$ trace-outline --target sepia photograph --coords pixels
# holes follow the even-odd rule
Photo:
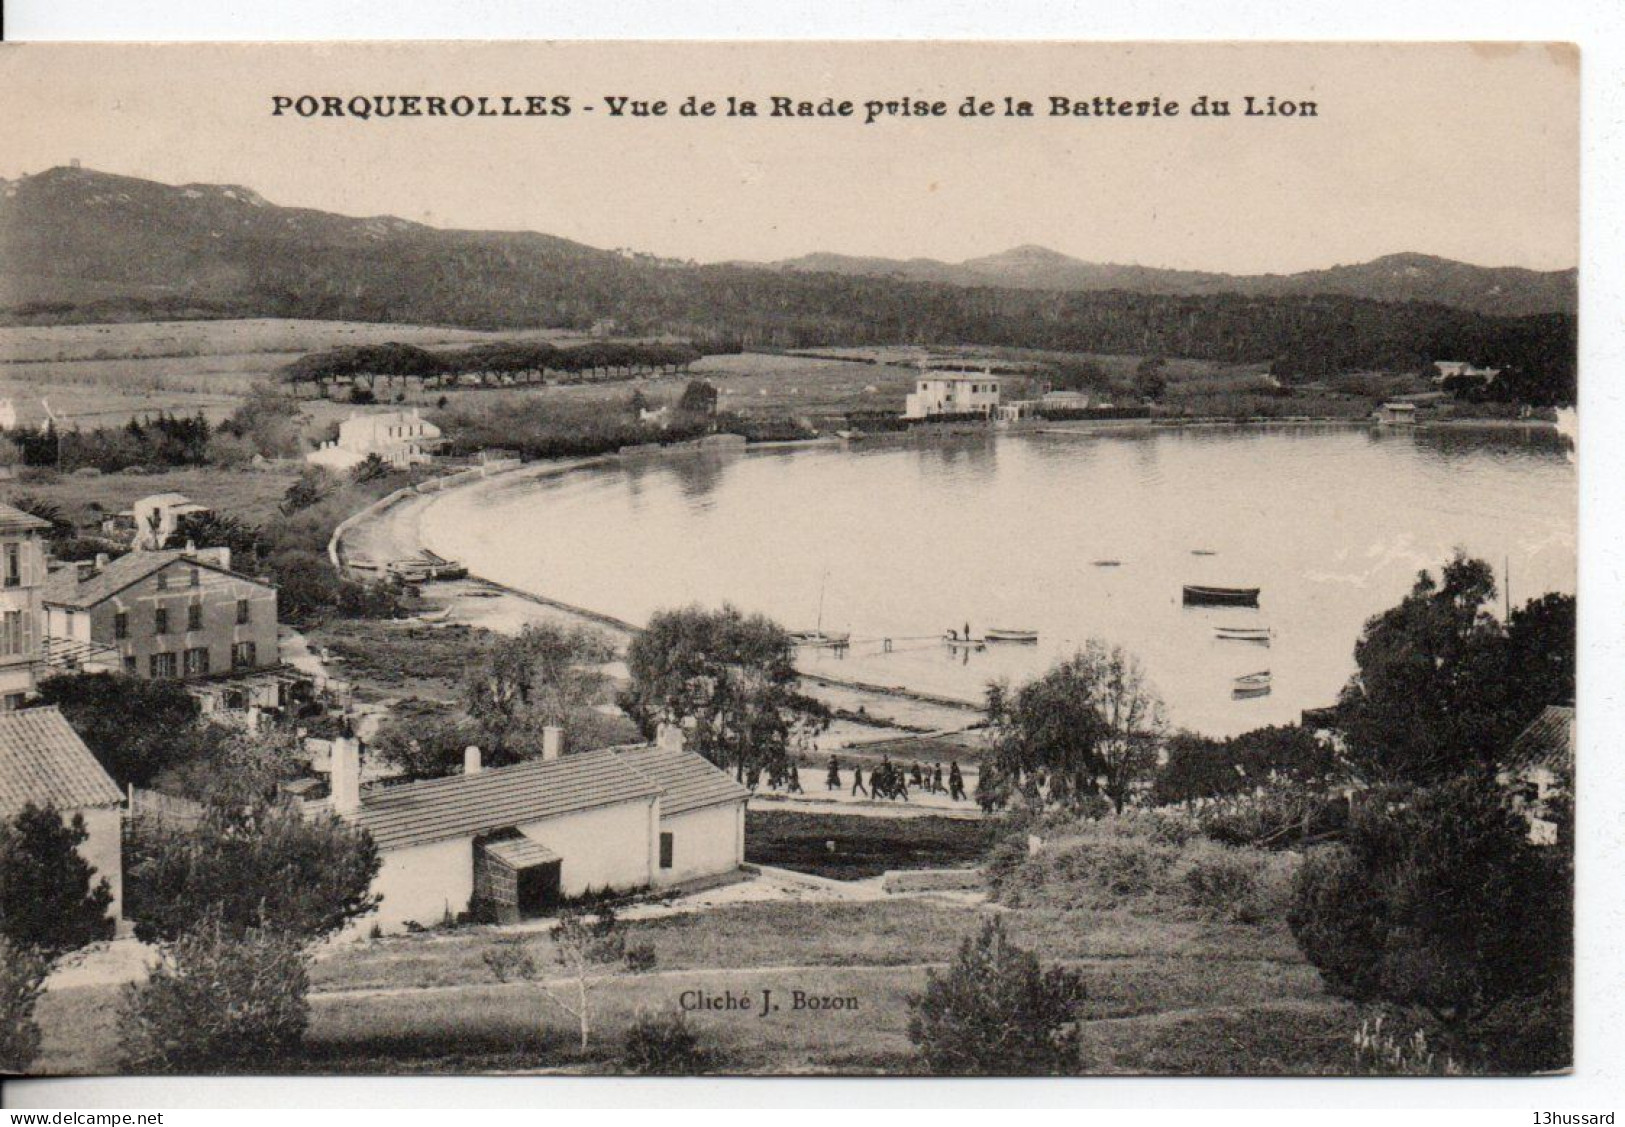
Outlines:
[[[1574,1038],[1581,51],[1569,42],[635,42],[0,44],[0,865],[0,1075],[195,1076],[1523,1077],[1571,1072]]]

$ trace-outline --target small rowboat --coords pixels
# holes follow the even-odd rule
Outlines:
[[[1241,676],[1236,678],[1233,683],[1233,693],[1237,696],[1261,696],[1269,693],[1271,686],[1271,675],[1269,671],[1262,671]]]
[[[992,643],[1009,643],[1036,644],[1040,633],[1036,630],[1001,628],[990,628],[985,631],[985,641]]]
[[[1104,568],[1113,568],[1121,566],[1121,561],[1113,559],[1101,559],[1092,562],[1092,566]]]
[[[962,638],[952,633],[944,635],[944,642],[952,649],[984,650],[988,640],[981,638]]]
[[[1240,606],[1257,607],[1261,588],[1234,588],[1193,585],[1184,585],[1183,590],[1183,601],[1185,605]]]
[[[1206,549],[1196,549],[1191,551],[1192,556],[1209,557],[1217,555],[1217,551]]]
[[[1215,626],[1214,632],[1217,639],[1221,640],[1242,641],[1269,645],[1274,632],[1268,627],[1253,627]]]

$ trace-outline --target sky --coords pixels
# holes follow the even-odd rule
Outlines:
[[[1487,265],[1568,268],[1578,261],[1579,56],[1573,47],[1533,44],[439,44],[166,45],[0,44],[0,176],[12,178],[78,159],[88,168],[164,181],[244,184],[274,203],[359,215],[391,214],[439,226],[540,231],[590,244],[702,261],[781,259],[816,252],[957,261],[1032,243],[1088,260],[1240,273],[1295,272],[1410,250]],[[569,117],[380,119],[272,117],[273,97],[378,95],[569,96]],[[1175,117],[1051,117],[1050,97],[1179,101]],[[769,97],[852,100],[856,117],[806,120],[765,116]],[[765,112],[755,119],[678,115],[689,94],[701,100],[754,99]],[[947,116],[863,118],[865,101],[943,100]],[[1316,103],[1315,117],[1243,117],[1244,96]],[[611,117],[609,96],[668,102],[666,117]],[[1232,117],[1192,117],[1190,104],[1201,95],[1231,102]],[[995,116],[959,117],[965,98],[995,102]],[[1034,104],[1030,119],[999,115],[1005,96]]]

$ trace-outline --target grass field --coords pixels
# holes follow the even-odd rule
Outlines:
[[[674,1009],[688,990],[732,991],[757,1001],[767,988],[782,1007],[771,1013],[695,1012],[688,1019],[725,1071],[800,1073],[907,1071],[914,1067],[907,1035],[908,998],[979,924],[983,910],[926,899],[865,903],[757,903],[630,924],[632,941],[653,945],[659,961],[651,974],[615,978],[598,993],[595,1045],[582,1055],[573,1044],[570,1021],[526,984],[496,984],[482,958],[499,933],[479,928],[363,942],[329,949],[312,969],[313,1019],[302,1058],[267,1070],[409,1073],[508,1070],[612,1070],[616,1041],[639,1010]],[[1003,913],[1018,943],[1083,970],[1088,986],[1080,1069],[1105,1073],[1313,1073],[1346,1069],[1348,1038],[1356,1022],[1350,1007],[1327,997],[1282,926],[1252,927],[1120,912],[1015,911]],[[47,1037],[39,1069],[50,1072],[106,1071],[116,1065],[115,988],[87,987],[48,993],[38,1012]],[[855,999],[856,1011],[796,1011],[790,1003],[794,992]]]
[[[978,821],[938,817],[885,818],[764,811],[747,812],[746,860],[842,880],[858,880],[876,876],[889,869],[968,867],[978,862],[988,845],[986,825]]]
[[[0,501],[26,495],[41,498],[61,506],[65,516],[79,524],[94,526],[103,515],[129,509],[136,499],[165,492],[180,492],[200,503],[253,524],[263,524],[274,517],[289,485],[297,478],[297,467],[290,465],[257,470],[231,470],[213,467],[185,468],[150,474],[117,473],[91,476],[57,475],[48,471],[29,470],[26,480],[7,482],[0,486]]]

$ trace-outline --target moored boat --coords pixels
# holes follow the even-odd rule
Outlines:
[[[1038,630],[1003,628],[989,628],[985,632],[985,641],[991,642],[1032,644],[1038,642],[1039,634]]]
[[[959,649],[980,650],[985,649],[988,640],[983,638],[961,637],[955,632],[949,632],[943,635],[944,642],[951,648]]]
[[[828,632],[815,629],[789,632],[791,639],[797,645],[818,648],[841,648],[850,644],[850,632]]]
[[[1242,641],[1269,645],[1274,632],[1269,627],[1249,627],[1227,626],[1220,625],[1214,628],[1215,635],[1219,640]]]
[[[1092,566],[1103,568],[1113,568],[1121,566],[1121,561],[1114,559],[1101,559],[1092,561]]]
[[[1183,601],[1185,605],[1241,606],[1257,607],[1261,588],[1237,588],[1195,585],[1184,585],[1183,590]]]

